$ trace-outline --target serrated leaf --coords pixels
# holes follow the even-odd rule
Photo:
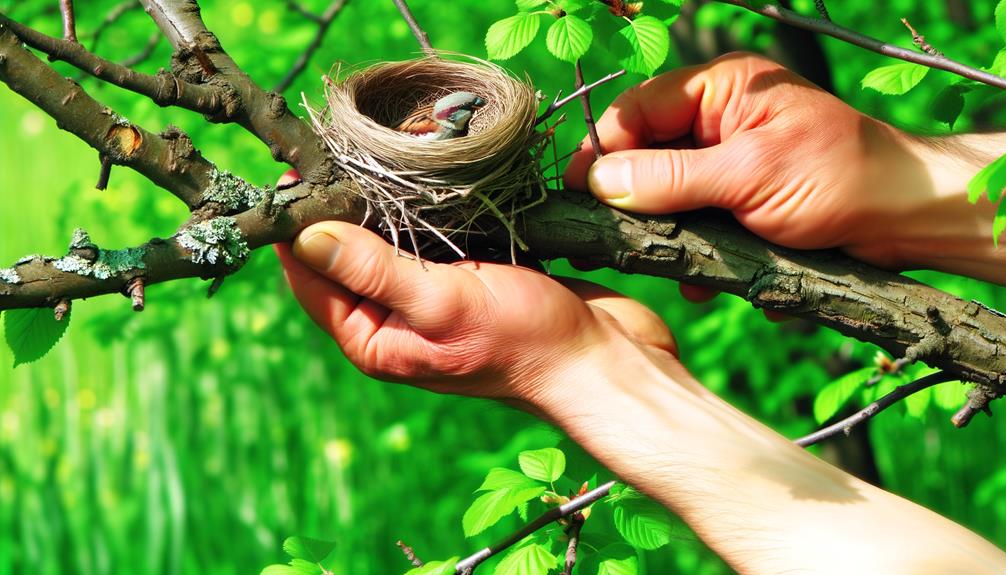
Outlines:
[[[583,56],[589,48],[593,38],[593,32],[587,22],[576,16],[568,15],[558,19],[549,27],[546,37],[546,45],[548,49],[556,58],[569,62],[575,62]]]
[[[1006,184],[1006,155],[1000,157],[980,171],[975,176],[968,184],[968,198],[971,203],[976,203],[982,195],[987,195],[992,202],[997,201],[1002,194],[1003,188]]]
[[[321,563],[334,550],[336,543],[334,542],[306,537],[294,536],[286,539],[283,544],[283,550],[289,555],[294,558],[316,563]]]
[[[880,67],[870,71],[862,80],[862,88],[869,88],[888,95],[903,95],[919,84],[931,68],[914,63],[904,62]]]
[[[508,488],[515,489],[519,489],[539,486],[534,480],[519,472],[510,469],[502,468],[494,468],[490,470],[485,479],[476,492],[503,489]]]
[[[995,9],[994,16],[995,14],[995,26],[1001,37],[1006,42],[1006,0],[1000,0]]]
[[[931,105],[931,112],[936,120],[947,124],[952,129],[963,110],[965,103],[964,94],[969,90],[961,84],[950,84],[940,91],[934,99]]]
[[[642,549],[651,550],[657,549],[667,544],[670,540],[672,524],[667,511],[652,500],[640,498],[628,498],[620,501],[614,508],[613,516],[616,528],[623,537],[629,544]]]
[[[626,70],[647,75],[651,75],[666,59],[669,52],[670,44],[669,32],[666,26],[657,18],[650,16],[639,16],[618,31],[612,39],[613,49],[619,58],[619,62]]]
[[[6,310],[2,313],[6,341],[14,356],[14,362],[13,367],[40,359],[59,341],[65,332],[71,319],[72,311],[65,314],[62,321],[56,321],[52,308],[27,308]]]
[[[827,384],[816,396],[814,401],[813,410],[815,420],[819,425],[834,416],[857,391],[877,370],[873,367],[866,367],[844,375]]]
[[[454,575],[456,570],[455,567],[460,557],[454,557],[445,561],[432,561],[428,562],[422,566],[414,568],[408,571],[405,575]]]
[[[546,3],[548,0],[515,0],[515,3],[518,9],[523,10],[532,10]]]
[[[540,21],[539,16],[521,12],[514,16],[498,21],[491,25],[487,32],[485,41],[488,54],[490,59],[499,60],[506,60],[519,53],[532,42],[540,27]]]
[[[557,560],[550,550],[539,544],[531,544],[517,549],[509,553],[499,564],[494,571],[494,575],[544,575],[557,566]]]
[[[598,558],[599,563],[596,571],[597,575],[637,575],[639,571],[638,559],[635,551],[632,547],[620,543],[609,545],[599,551]]]
[[[536,486],[520,489],[500,489],[488,492],[478,497],[466,511],[462,519],[462,524],[465,536],[470,537],[474,536],[495,524],[515,510],[519,505],[536,497],[545,491],[545,486]]]
[[[289,565],[274,564],[266,567],[261,571],[260,575],[301,575],[301,572]]]
[[[524,474],[531,478],[551,483],[559,479],[565,470],[565,456],[562,451],[555,448],[544,448],[544,449],[521,452],[518,457],[519,465]]]

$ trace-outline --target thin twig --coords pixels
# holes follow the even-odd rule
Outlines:
[[[401,15],[409,27],[417,41],[428,56],[436,56],[436,53],[429,39],[428,35],[416,20],[405,0],[393,0]]]
[[[580,533],[585,521],[584,517],[581,513],[577,512],[570,517],[570,524],[566,531],[568,538],[567,548],[565,557],[564,568],[562,575],[571,575],[577,559],[577,549],[580,539]]]
[[[610,481],[560,506],[550,509],[518,530],[491,546],[483,549],[472,555],[463,559],[456,564],[455,573],[459,575],[467,571],[472,570],[490,557],[508,548],[530,534],[546,525],[559,519],[581,511],[608,494],[616,481]]]
[[[535,126],[540,124],[553,115],[557,110],[586,93],[588,93],[597,87],[603,84],[613,80],[625,74],[626,70],[623,69],[610,74],[590,84],[584,85],[567,96],[552,102],[538,117],[535,122]]]
[[[909,22],[906,18],[901,18],[901,22],[906,26],[912,35],[913,43],[924,52],[936,57],[944,57],[943,53],[938,50],[926,41],[924,36],[919,33]]]
[[[77,41],[73,3],[73,0],[60,0],[59,2],[63,25],[63,38],[68,41],[76,43]]]
[[[100,170],[98,179],[95,185],[96,190],[103,191],[107,188],[109,183],[111,170],[113,165],[112,158],[106,154],[99,154]]]
[[[320,23],[322,18],[299,3],[293,0],[284,0],[284,3],[289,10],[316,23]]]
[[[807,447],[826,439],[842,433],[848,434],[854,426],[870,419],[895,403],[913,394],[938,384],[956,380],[957,376],[945,371],[939,371],[898,387],[851,416],[795,441],[798,446]]]
[[[957,412],[952,416],[951,421],[954,426],[958,428],[966,427],[977,413],[983,412],[991,418],[992,412],[989,403],[998,398],[1000,395],[983,386],[979,385],[969,391],[967,403]]]
[[[155,50],[158,44],[160,43],[162,36],[159,32],[155,32],[149,37],[147,42],[143,48],[135,54],[121,61],[120,64],[127,67],[132,67],[148,60]]]
[[[406,545],[401,540],[397,540],[396,544],[402,551],[408,561],[415,567],[420,567],[424,565],[424,562],[419,558],[418,558],[413,549],[413,548]]]
[[[100,39],[105,31],[120,19],[125,14],[130,11],[141,8],[140,4],[134,0],[125,0],[111,9],[90,35],[91,39],[90,51],[94,52],[98,45]]]
[[[754,6],[745,0],[717,0],[723,3],[735,5],[793,26],[829,36],[886,56],[950,72],[972,80],[1006,90],[1006,78],[964,64],[943,56],[939,57],[896,46],[854,31],[819,18],[807,17],[772,3],[761,4]]]
[[[591,108],[589,91],[583,91],[580,96],[585,121],[595,158],[600,159],[604,153],[602,149]],[[578,92],[585,84],[580,60],[575,61],[575,87]]]
[[[316,17],[312,20],[318,23],[318,28],[312,41],[300,55],[294,65],[273,89],[276,92],[284,92],[305,69],[312,56],[322,44],[325,35],[335,18],[349,0],[334,0],[320,17]]]
[[[825,3],[825,0],[814,0],[816,9],[818,13],[822,19],[827,21],[831,21],[831,18]]]
[[[54,306],[54,319],[58,322],[63,320],[66,315],[70,312],[71,308],[71,300],[67,299],[62,299]]]

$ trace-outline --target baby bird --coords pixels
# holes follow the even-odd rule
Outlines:
[[[433,106],[418,110],[399,124],[396,130],[412,134],[419,138],[430,140],[443,140],[467,135],[469,122],[475,110],[485,105],[486,101],[477,95],[467,92],[454,92],[439,99]]]

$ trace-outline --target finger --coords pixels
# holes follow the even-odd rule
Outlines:
[[[291,185],[301,180],[299,172],[295,169],[291,168],[282,174],[277,182],[276,186],[279,187]]]
[[[658,143],[667,142],[689,135],[698,115],[705,87],[703,77],[711,64],[680,68],[639,84],[620,95],[602,115],[596,124],[598,134],[604,153],[631,149],[646,148]],[[580,148],[571,158],[564,175],[566,187],[583,190],[587,189],[587,172],[596,157],[589,139],[585,138]]]
[[[742,207],[742,194],[747,188],[741,180],[745,176],[731,166],[732,147],[725,144],[702,149],[658,150],[629,150],[609,154],[597,161],[589,170],[588,189],[601,201],[618,208],[641,213],[658,214],[685,211],[705,207],[716,207],[735,209]]]
[[[626,331],[634,339],[642,344],[652,346],[670,352],[677,357],[678,351],[675,339],[665,322],[654,312],[642,304],[615,291],[591,282],[574,278],[556,278],[559,282],[579,296],[584,301],[610,314]]]
[[[323,276],[339,284],[351,292],[402,314],[413,328],[421,332],[439,329],[451,323],[451,311],[471,303],[473,277],[470,272],[460,268],[428,262],[424,266],[413,259],[402,257],[397,250],[374,233],[353,224],[331,221],[311,225],[298,236],[293,247],[294,256]]]
[[[683,297],[693,303],[705,303],[715,298],[720,292],[711,288],[683,283],[679,283],[679,290]]]

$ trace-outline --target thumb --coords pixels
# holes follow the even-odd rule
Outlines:
[[[723,164],[724,150],[719,146],[699,149],[645,149],[621,151],[606,155],[594,163],[588,174],[588,189],[601,201],[617,208],[640,213],[657,214],[677,212],[707,207],[735,208],[737,202],[736,193],[741,187],[733,183],[737,170]]]

